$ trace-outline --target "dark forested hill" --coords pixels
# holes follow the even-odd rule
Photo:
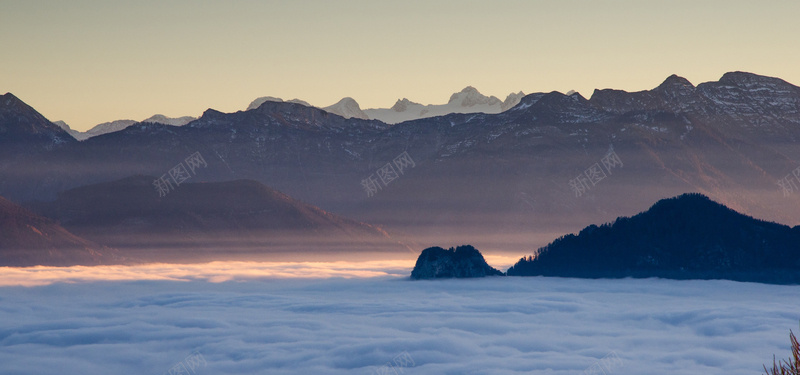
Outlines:
[[[738,213],[699,194],[686,194],[676,197],[659,201],[648,210],[635,216],[618,218],[613,224],[591,225],[578,234],[565,235],[539,250],[534,256],[524,258],[508,270],[508,275],[525,276],[537,275],[575,277],[624,277],[713,278],[781,283],[786,282],[800,282],[800,227],[792,227],[755,219]]]

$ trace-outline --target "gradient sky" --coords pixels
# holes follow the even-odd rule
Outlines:
[[[742,70],[781,78],[800,85],[800,1],[513,1],[397,1],[355,0],[331,1],[84,1],[0,1],[0,92],[12,92],[51,120],[64,120],[75,129],[85,130],[101,122],[125,118],[140,120],[157,113],[173,116],[199,116],[207,107],[227,112],[244,109],[255,97],[270,95],[286,99],[299,98],[319,106],[330,105],[346,95],[355,98],[363,108],[389,107],[402,96],[424,104],[444,104],[452,93],[470,85],[502,99],[510,92],[567,91],[574,88],[588,98],[595,88],[651,89],[675,72],[696,84],[717,79],[727,71]]]

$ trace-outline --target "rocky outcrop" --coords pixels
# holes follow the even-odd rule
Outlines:
[[[75,142],[74,138],[65,130],[51,122],[34,109],[9,92],[4,95],[0,95],[0,156],[9,155],[17,156],[21,154],[45,150],[52,150]]]
[[[482,255],[478,250],[469,245],[465,245],[454,248],[446,249],[439,247],[433,247],[425,249],[418,258],[415,266],[411,274],[411,279],[461,278],[470,278],[490,276],[504,276],[503,272],[493,268],[487,264]]]

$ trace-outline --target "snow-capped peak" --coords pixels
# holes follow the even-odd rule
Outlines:
[[[525,95],[521,90],[517,93],[510,93],[507,97],[503,102],[501,106],[501,113],[512,108],[518,104]]]
[[[494,96],[486,96],[480,93],[475,87],[468,86],[459,92],[452,94],[447,104],[425,105],[412,101],[406,98],[398,99],[392,107],[388,108],[361,109],[359,104],[351,97],[344,98],[335,104],[320,109],[348,118],[375,119],[390,124],[394,124],[405,121],[457,113],[499,113],[507,110],[517,105],[525,94],[521,91],[517,93],[510,93],[504,102]],[[310,103],[297,99],[286,101],[280,98],[268,96],[264,96],[256,99],[249,104],[248,110],[257,108],[267,101],[274,102],[287,102],[296,103],[311,107]]]
[[[447,104],[456,104],[462,107],[471,107],[477,105],[489,105],[491,106],[502,103],[498,98],[493,96],[489,97],[482,94],[475,88],[471,86],[468,86],[461,91],[452,95]]]
[[[58,126],[64,130],[70,132],[68,131],[72,130],[70,126],[65,122],[61,120],[57,120],[59,121],[53,121],[53,125],[54,124]]]
[[[403,112],[407,110],[409,106],[421,105],[421,104],[413,102],[406,98],[402,98],[404,99],[398,99],[397,101],[390,109],[395,111],[398,112]]]
[[[186,116],[175,118],[168,117],[161,114],[156,114],[142,121],[143,122],[147,122],[158,123],[175,126],[182,126],[192,121],[196,120],[196,117]]]
[[[248,105],[247,110],[250,110],[255,109],[259,107],[264,103],[269,101],[270,102],[284,102],[283,99],[275,97],[267,96],[263,96],[265,97],[260,97],[254,100]]]
[[[263,103],[268,102],[283,102],[299,104],[310,107],[312,106],[307,102],[296,98],[286,101],[280,98],[269,96],[263,96],[265,97],[260,97],[254,100],[248,105],[247,110],[251,110],[260,107]]]
[[[349,97],[345,97],[335,104],[327,107],[322,108],[322,110],[339,115],[346,118],[351,118],[370,119],[361,109],[359,105],[353,98]]]

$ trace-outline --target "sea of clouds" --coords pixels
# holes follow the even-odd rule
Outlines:
[[[344,278],[341,273],[324,278],[258,277],[148,280],[135,279],[52,282],[40,286],[0,286],[0,374],[208,374],[724,374],[758,374],[773,355],[788,357],[790,328],[798,332],[800,317],[800,286],[782,286],[724,281],[624,280],[590,280],[542,277],[412,281],[392,270],[375,276],[360,274],[362,267],[353,266],[356,278]],[[0,277],[18,274],[0,269]]]

